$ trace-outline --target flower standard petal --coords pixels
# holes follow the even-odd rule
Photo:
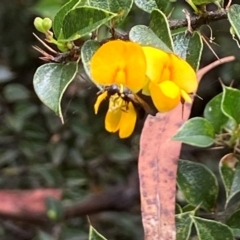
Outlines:
[[[121,41],[111,41],[102,45],[95,53],[91,59],[90,66],[91,75],[94,81],[95,81],[100,84],[107,85],[113,84],[116,71],[119,68],[124,68],[125,65],[124,60],[122,55],[124,50],[124,46]]]
[[[198,84],[196,73],[190,65],[183,59],[173,54],[170,54],[171,60],[171,76],[170,78],[175,84],[179,86],[179,88],[183,90],[187,93],[192,93],[196,91]]]
[[[136,92],[140,91],[142,89],[146,82],[145,76],[146,72],[146,61],[144,53],[140,45],[136,43],[130,42],[125,42],[126,46],[126,51],[124,55],[125,56],[126,68],[125,73],[126,71],[126,82],[124,85],[130,89],[131,91]]]
[[[158,84],[152,82],[149,84],[149,88],[153,102],[158,111],[162,112],[166,112],[171,110],[179,104],[181,99],[179,87],[171,81],[165,81]]]
[[[96,101],[94,105],[94,110],[95,114],[97,114],[99,107],[101,103],[105,98],[106,100],[107,95],[107,91],[105,91],[98,96]]]
[[[114,83],[124,85],[136,93],[138,91],[144,86],[145,82],[146,62],[145,57],[140,45],[136,43],[131,42],[127,42],[119,40],[114,40],[106,43],[99,48],[93,56],[90,65],[91,75],[94,81],[100,84],[105,85],[110,85]]]
[[[121,118],[119,124],[119,137],[121,138],[125,138],[129,137],[132,133],[135,127],[136,122],[137,118],[137,114],[133,104],[132,102],[129,102],[127,106],[126,111],[122,111],[121,114]]]

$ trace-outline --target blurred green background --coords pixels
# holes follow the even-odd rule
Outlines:
[[[32,45],[40,45],[33,36],[31,32],[36,32],[33,26],[33,21],[36,16],[47,16],[52,17],[64,1],[56,0],[44,1],[1,1],[0,6],[0,152],[0,189],[9,189],[63,188],[63,199],[59,205],[66,206],[76,205],[92,194],[102,194],[106,191],[116,199],[111,201],[122,201],[121,196],[114,196],[116,191],[127,188],[132,173],[134,180],[134,187],[133,192],[129,192],[126,201],[130,201],[124,212],[117,212],[111,211],[95,215],[89,215],[90,220],[97,229],[110,239],[141,239],[142,235],[136,170],[139,138],[139,130],[130,138],[126,140],[119,140],[118,136],[106,132],[104,128],[104,109],[96,116],[93,111],[93,106],[96,99],[97,90],[91,82],[85,81],[79,75],[67,91],[62,102],[65,124],[63,125],[58,117],[50,110],[42,104],[34,92],[32,84],[34,72],[43,62],[38,59],[39,55],[32,47]],[[39,239],[44,240],[51,236],[55,239],[64,239],[68,240],[88,238],[88,223],[86,215],[55,223],[51,223],[51,227],[32,225],[5,219],[0,217],[0,239],[32,239],[37,235]],[[54,235],[55,228],[60,228],[58,236]],[[15,227],[22,229],[22,235]],[[28,232],[33,234],[24,234],[24,231]],[[120,202],[115,205],[125,204]]]
[[[41,225],[7,219],[0,215],[0,239],[7,240],[17,239],[54,240],[60,239],[67,240],[84,240],[88,238],[88,221],[86,215],[88,215],[92,224],[107,238],[113,240],[143,240],[143,232],[141,224],[137,170],[138,144],[143,121],[139,122],[132,137],[125,140],[120,140],[117,135],[107,133],[104,128],[104,108],[98,115],[94,115],[93,108],[97,90],[91,82],[83,79],[79,75],[69,87],[63,98],[62,105],[64,114],[65,124],[61,124],[60,120],[53,112],[43,105],[33,91],[32,80],[35,71],[43,62],[38,59],[39,55],[31,46],[39,44],[31,33],[36,32],[32,23],[36,16],[53,17],[55,13],[66,0],[1,0],[0,5],[0,190],[15,189],[63,188],[63,198],[61,202],[51,201],[48,207],[55,209],[61,216],[62,207],[77,205],[92,195],[101,194],[111,198],[110,204],[99,210],[106,210],[94,215],[90,213],[63,221],[60,217],[58,221],[49,220],[49,224]],[[201,116],[206,102],[221,91],[219,76],[227,86],[234,80],[234,86],[239,87],[240,65],[240,51],[229,33],[229,24],[227,20],[222,20],[212,24],[214,40],[212,46],[220,58],[231,54],[236,55],[238,61],[218,67],[205,76],[200,86],[198,94],[203,100],[195,99],[192,116]],[[123,27],[124,31],[137,24],[148,24],[148,15],[135,7]],[[203,151],[199,154],[196,148],[184,147],[182,155],[187,159],[201,161],[212,165],[212,158],[219,159],[219,154],[212,154],[207,161]],[[201,67],[217,59],[205,45]],[[184,1],[179,1],[174,12],[174,17],[183,17],[182,9]],[[201,31],[205,36],[210,37],[209,27],[203,27]]]

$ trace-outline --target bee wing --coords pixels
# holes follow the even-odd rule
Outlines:
[[[136,104],[140,105],[145,111],[145,112],[149,114],[154,115],[156,114],[156,110],[151,107],[148,103],[136,94],[132,93],[130,94],[128,94],[128,98]]]

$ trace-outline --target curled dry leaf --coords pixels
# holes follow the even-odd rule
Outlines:
[[[179,106],[173,110],[165,114],[159,114],[155,117],[149,115],[146,120],[142,131],[140,144],[139,167],[140,188],[141,194],[141,198],[142,218],[145,235],[145,240],[176,240],[175,221],[175,205],[176,183],[177,161],[179,157],[181,146],[181,142],[175,142],[171,140],[178,129],[189,117],[191,109],[191,105],[184,104],[184,115],[182,118],[182,106]],[[199,82],[202,79],[203,75],[215,67],[224,63],[233,61],[235,59],[232,55],[218,60],[199,70],[197,74]]]

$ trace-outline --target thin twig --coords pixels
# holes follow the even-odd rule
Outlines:
[[[41,43],[43,43],[41,44],[51,52],[55,54],[57,54],[57,52],[49,46],[42,40],[34,33],[33,32],[34,37]]]
[[[191,27],[194,29],[196,29],[205,24],[223,19],[227,19],[227,14],[226,10],[222,9],[220,10],[222,11],[209,12],[205,13],[207,14],[203,16],[191,16]],[[188,26],[188,22],[187,19],[181,19],[177,20],[169,20],[169,25],[171,30],[177,29],[181,27],[186,27]]]
[[[193,33],[193,31],[191,25],[191,16],[189,12],[185,9],[182,10],[185,15],[187,22],[187,30],[188,32]]]
[[[232,0],[229,0],[227,6],[226,5],[226,10],[228,10],[232,2]]]
[[[197,73],[198,80],[200,81],[205,74],[214,68],[224,63],[227,63],[235,60],[235,57],[233,56],[227,56],[229,57],[225,57],[215,61],[208,65],[200,69]]]

